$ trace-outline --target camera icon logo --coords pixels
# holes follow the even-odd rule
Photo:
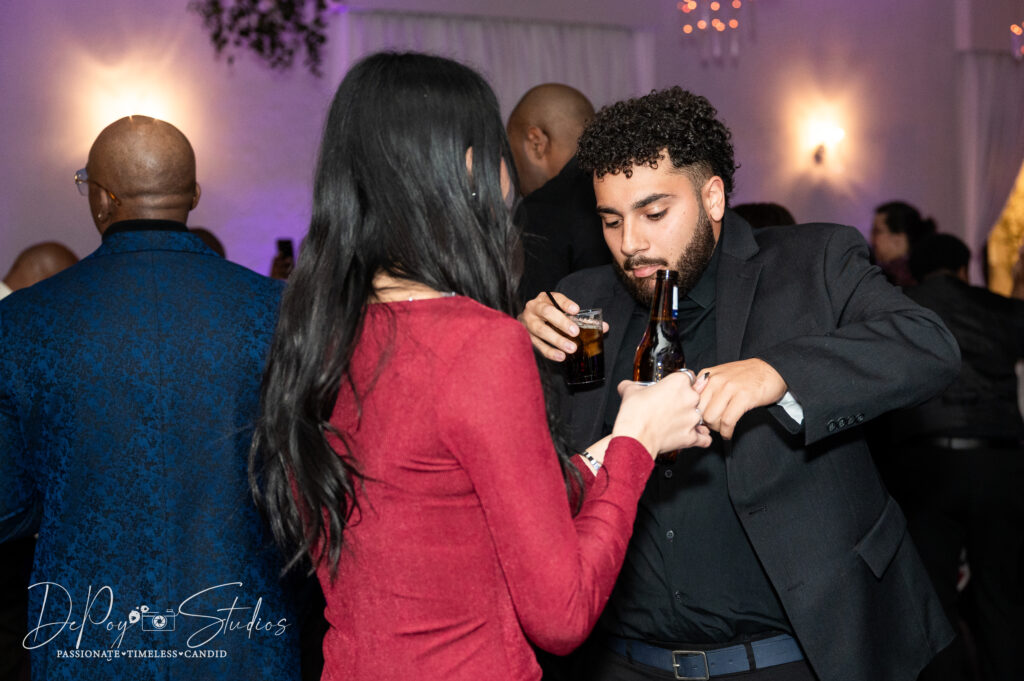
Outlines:
[[[142,629],[144,631],[175,631],[176,614],[172,608],[163,613],[152,612],[147,606],[140,606]]]

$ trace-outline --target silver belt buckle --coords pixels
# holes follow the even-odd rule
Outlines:
[[[680,681],[709,681],[710,677],[710,673],[706,653],[702,651],[674,650],[672,652],[672,662],[675,678]],[[697,655],[701,656],[704,666],[704,675],[692,677],[688,676],[681,676],[679,672],[680,664],[675,657],[678,655],[683,655],[690,656]]]

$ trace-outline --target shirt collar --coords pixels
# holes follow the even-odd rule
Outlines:
[[[187,232],[188,228],[184,223],[168,220],[136,219],[130,220],[119,221],[112,224],[103,232],[102,240],[105,241],[112,235],[120,233],[148,231],[166,231]]]

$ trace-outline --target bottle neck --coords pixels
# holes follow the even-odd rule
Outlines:
[[[668,270],[659,270],[656,275],[656,286],[651,311],[651,321],[661,321],[676,320],[678,316],[681,294],[677,272]]]

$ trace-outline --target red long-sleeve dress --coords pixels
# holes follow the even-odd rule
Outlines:
[[[346,532],[337,576],[332,582],[325,567],[319,570],[330,628],[324,640],[325,679],[344,681],[402,679],[539,679],[541,674],[527,640],[562,655],[584,641],[612,590],[631,533],[637,502],[654,463],[642,446],[631,438],[614,438],[598,478],[590,475],[582,512],[573,518],[547,427],[542,392],[527,332],[514,319],[463,297],[370,305],[351,369],[362,403],[361,418],[347,386],[340,393],[331,422],[351,437],[365,484],[356,492],[359,508]]]

